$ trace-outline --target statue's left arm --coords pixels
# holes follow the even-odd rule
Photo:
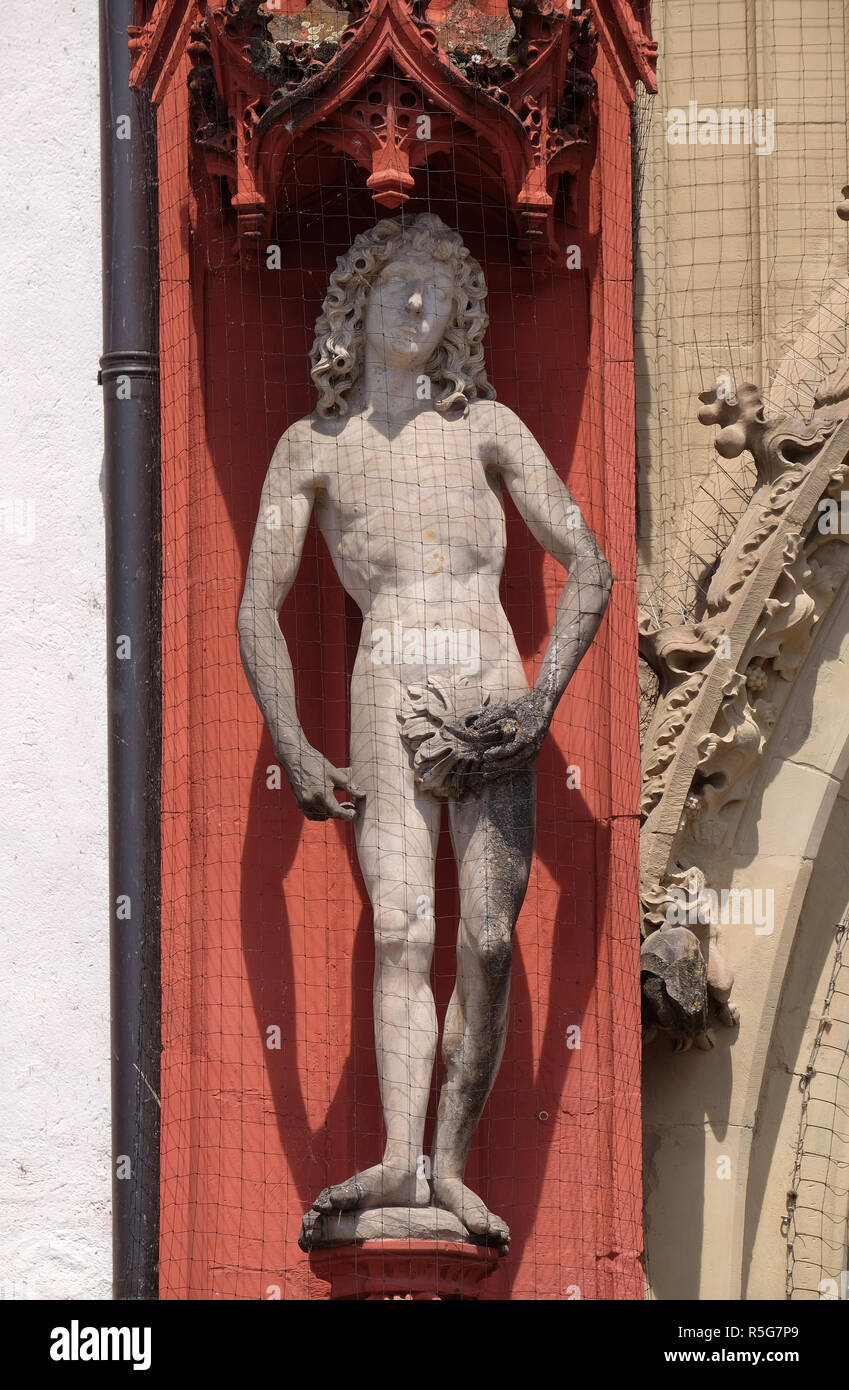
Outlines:
[[[552,633],[537,679],[529,696],[515,704],[519,728],[512,739],[486,756],[491,773],[506,771],[529,761],[539,749],[558,703],[583,656],[595,636],[606,609],[612,585],[611,572],[604,555],[573,498],[529,430],[512,411],[496,405],[492,438],[487,450],[487,463],[508,491],[525,523],[542,548],[566,569],[568,577],[557,604]]]

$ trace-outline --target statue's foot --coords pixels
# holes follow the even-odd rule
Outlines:
[[[384,1164],[377,1164],[339,1184],[326,1187],[313,1202],[313,1210],[323,1213],[338,1211],[361,1210],[391,1206],[424,1207],[430,1203],[430,1191],[427,1181],[405,1167],[394,1167]]]
[[[510,1230],[501,1218],[489,1211],[481,1199],[459,1179],[439,1177],[434,1177],[432,1183],[434,1205],[451,1212],[461,1220],[470,1234],[485,1238],[492,1244],[505,1249],[510,1245]]]

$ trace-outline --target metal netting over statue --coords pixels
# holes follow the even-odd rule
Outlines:
[[[642,17],[601,1],[576,13],[547,4],[473,6],[382,0],[288,11],[246,0],[183,1],[170,23],[135,31],[136,75],[158,102],[161,254],[163,596],[161,1297],[640,1299],[638,716],[635,588],[630,103],[636,78],[652,83],[653,49]]]

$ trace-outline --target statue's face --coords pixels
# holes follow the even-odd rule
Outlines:
[[[440,343],[455,311],[455,286],[453,272],[443,263],[402,249],[385,266],[373,284],[367,302],[364,331],[367,344],[388,366],[414,368],[426,363]]]

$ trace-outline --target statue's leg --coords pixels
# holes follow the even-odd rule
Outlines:
[[[451,804],[451,832],[458,864],[461,916],[458,936],[456,985],[445,1019],[443,1047],[446,1078],[440,1095],[433,1160],[434,1202],[459,1216],[471,1233],[507,1243],[509,1228],[462,1182],[469,1148],[499,1067],[506,1039],[513,932],[527,888],[533,850],[535,811],[535,772],[529,769],[490,783],[481,796]]]
[[[359,862],[372,905],[375,937],[374,1013],[377,1063],[387,1140],[381,1163],[323,1191],[313,1205],[319,1211],[360,1209],[394,1205],[428,1205],[431,1193],[420,1161],[437,1037],[437,1022],[429,979],[434,937],[433,894],[435,857],[439,831],[440,804],[414,788],[408,755],[397,732],[397,696],[387,711],[378,700],[356,702],[352,722],[351,765],[355,784],[366,794],[355,826]]]

